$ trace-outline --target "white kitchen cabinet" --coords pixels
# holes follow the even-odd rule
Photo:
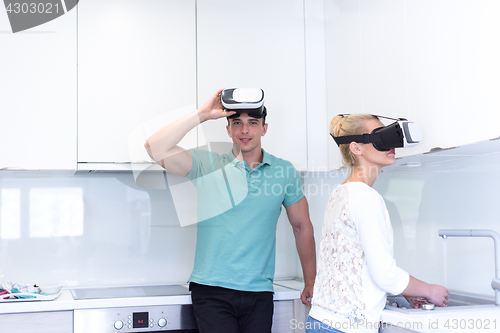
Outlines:
[[[386,323],[382,323],[380,328],[379,329],[379,333],[392,333],[396,331],[399,333],[418,333],[418,331],[415,331],[397,327],[398,328],[391,326],[392,325]]]
[[[76,56],[76,9],[71,11],[49,22],[22,32],[10,33],[11,29],[6,12],[0,10],[0,43],[1,47],[0,58],[0,110],[1,114],[0,131],[0,169],[38,169],[71,170],[76,168]]]
[[[328,104],[328,122],[338,113],[369,113],[394,117],[406,117],[420,125],[424,137],[416,148],[395,150],[398,157],[428,152],[434,148],[447,148],[500,137],[500,100],[497,93],[500,88],[500,65],[497,60],[500,56],[497,40],[500,36],[500,22],[496,19],[500,13],[500,3],[493,1],[470,2],[465,0],[455,1],[446,0],[421,2],[389,0],[374,2],[353,2],[338,0],[325,0],[325,21]],[[336,169],[341,165],[340,152],[331,138],[329,148],[329,169]]]
[[[324,0],[311,0],[304,1],[305,29],[305,50],[306,82],[307,120],[307,148],[308,170],[311,172],[327,170],[329,152],[328,151],[328,144],[331,139],[328,130],[328,125],[327,98],[328,92],[326,88],[326,56],[325,33],[325,4]]]
[[[4,314],[0,314],[0,331],[3,332],[30,333],[73,333],[73,311],[51,311],[49,312],[45,312]]]
[[[196,86],[195,0],[176,0],[87,0],[78,4],[78,169],[117,169],[110,163],[151,162],[143,146],[147,138],[161,127],[187,113],[195,110]],[[180,144],[186,148],[196,147],[196,129]]]
[[[393,1],[389,2],[365,3],[327,0],[325,5],[326,35],[326,42],[328,109],[327,125],[337,114],[368,113],[396,118],[403,117],[408,117],[408,90],[405,40],[404,2]],[[336,169],[342,166],[340,151],[332,138],[329,136],[329,169]],[[386,124],[393,122],[381,119]],[[409,152],[398,151],[398,155]]]
[[[418,152],[428,151],[435,147],[447,148],[500,137],[500,100],[497,95],[500,88],[500,65],[498,61],[500,54],[498,43],[500,36],[500,23],[498,19],[500,12],[500,3],[493,1],[440,1],[433,2],[407,3],[409,86],[410,116],[421,124],[424,138]]]
[[[272,332],[276,333],[295,332],[290,327],[290,322],[293,318],[294,311],[293,310],[293,305],[294,305],[292,300],[285,300],[283,301],[274,301],[274,312],[273,317]]]
[[[256,1],[201,0],[197,2],[197,47],[198,105],[200,106],[220,88],[243,87],[261,87],[265,93],[265,102],[268,112],[266,121],[269,125],[268,130],[262,141],[263,148],[270,153],[290,161],[300,170],[307,169],[307,141],[304,40],[304,5],[302,0]],[[225,127],[227,122],[224,118],[216,121],[209,121],[202,124],[203,136],[200,134],[200,145],[210,142],[231,142]]]

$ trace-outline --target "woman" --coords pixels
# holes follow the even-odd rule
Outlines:
[[[447,306],[448,290],[443,286],[428,284],[413,277],[397,266],[392,254],[393,250],[393,233],[388,213],[382,197],[372,187],[382,167],[395,163],[395,150],[381,151],[375,149],[372,143],[351,142],[347,144],[339,144],[344,165],[351,168],[350,174],[345,181],[334,189],[330,197],[325,214],[320,247],[320,253],[311,309],[306,327],[310,333],[321,332],[377,332],[381,314],[386,302],[386,293],[399,294],[424,297],[438,306]],[[335,137],[370,133],[375,129],[384,126],[376,116],[365,114],[354,114],[346,116],[338,115],[330,122],[330,133]]]

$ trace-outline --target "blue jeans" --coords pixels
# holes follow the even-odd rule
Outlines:
[[[306,328],[306,332],[309,333],[344,333],[326,324],[324,324],[317,320],[309,316],[308,317]]]

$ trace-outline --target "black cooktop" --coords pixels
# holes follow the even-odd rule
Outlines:
[[[95,299],[112,298],[142,297],[172,296],[181,295],[190,295],[188,288],[180,285],[161,285],[157,286],[142,286],[120,287],[89,288],[76,289],[72,289],[71,292],[75,300]]]

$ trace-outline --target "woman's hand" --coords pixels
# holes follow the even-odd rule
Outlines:
[[[429,284],[430,292],[427,298],[429,301],[437,306],[444,307],[448,305],[448,301],[449,295],[448,289],[446,287],[434,284]]]
[[[402,293],[405,297],[407,296],[422,297],[428,301],[438,306],[442,307],[447,306],[448,302],[449,293],[446,287],[434,284],[429,284],[423,281],[417,279],[410,275],[410,280],[408,285]]]
[[[409,303],[412,308],[417,309],[422,308],[422,305],[432,303],[423,297],[405,296],[404,296],[405,298]]]

